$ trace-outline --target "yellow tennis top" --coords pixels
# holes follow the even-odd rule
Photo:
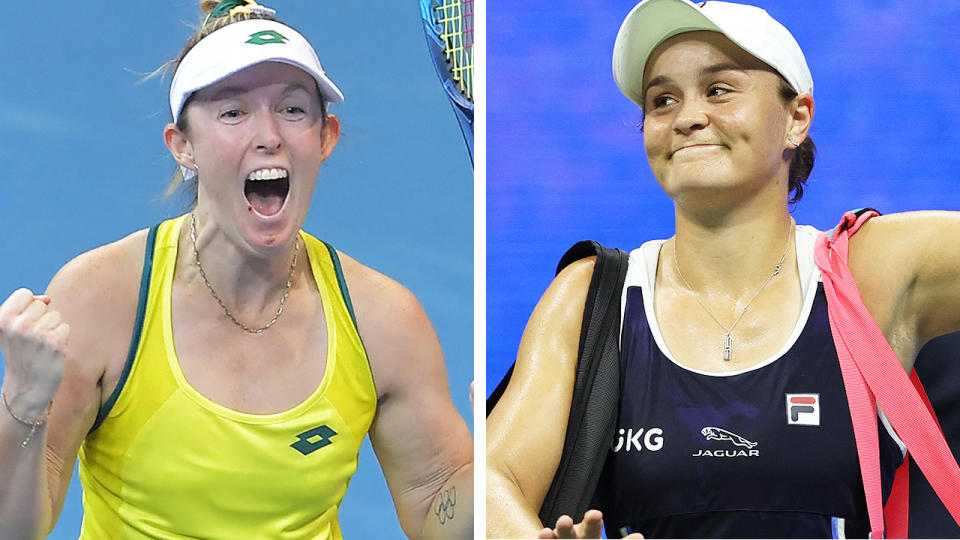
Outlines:
[[[325,372],[311,396],[291,409],[275,414],[249,414],[226,408],[204,397],[186,380],[179,365],[172,334],[171,296],[179,236],[185,215],[152,228],[148,237],[137,319],[129,356],[117,387],[102,410],[79,452],[84,514],[80,539],[201,538],[342,539],[337,519],[338,507],[357,464],[359,447],[373,419],[377,397],[369,364],[358,333],[335,249],[304,232],[300,233],[322,300],[329,342]]]

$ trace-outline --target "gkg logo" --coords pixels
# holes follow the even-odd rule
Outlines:
[[[287,41],[288,38],[273,30],[265,30],[267,31],[262,31],[252,34],[246,43],[258,45],[283,43]]]
[[[297,435],[298,440],[292,444],[290,446],[304,455],[307,455],[330,444],[333,436],[338,435],[335,431],[326,425],[322,425]]]
[[[786,419],[788,425],[802,425],[819,426],[820,419],[819,394],[794,394],[786,393]]]
[[[624,451],[630,451],[632,447],[639,451],[645,448],[650,451],[659,451],[663,446],[663,430],[657,426],[646,430],[645,436],[643,427],[635,431],[632,428],[627,430],[619,429],[619,437],[616,445],[612,448],[614,452],[619,452],[623,447],[626,441],[626,447]],[[643,438],[642,445],[640,438],[643,434]]]

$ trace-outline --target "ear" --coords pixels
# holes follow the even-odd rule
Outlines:
[[[810,93],[801,93],[794,98],[789,105],[789,115],[787,127],[787,131],[784,138],[784,143],[787,149],[793,149],[793,145],[789,144],[787,137],[798,143],[802,143],[806,138],[811,126],[815,108],[814,99]]]
[[[339,139],[340,133],[340,123],[338,118],[332,114],[328,114],[323,121],[321,136],[321,150],[323,160],[326,160],[331,154]]]
[[[165,143],[168,149],[178,164],[192,170],[196,170],[197,167],[193,152],[192,145],[184,132],[183,132],[173,123],[168,123],[165,127],[163,133]]]

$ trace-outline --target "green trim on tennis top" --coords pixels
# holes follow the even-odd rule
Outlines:
[[[333,246],[326,242],[321,240],[328,250],[330,254],[334,267],[341,293],[351,318],[359,334],[359,329],[348,289],[345,280],[337,251]]]
[[[131,371],[137,352],[141,336],[147,304],[155,243],[159,224],[150,229],[146,241],[144,262],[140,285],[140,290],[135,323],[130,346],[123,370],[113,391],[108,399],[100,408],[96,419],[89,433],[95,431],[104,421],[117,400]]]

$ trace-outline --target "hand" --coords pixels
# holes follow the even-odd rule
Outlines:
[[[572,518],[566,515],[561,516],[558,520],[554,529],[544,528],[537,537],[539,539],[600,539],[603,526],[602,515],[601,511],[590,509],[584,515],[582,523],[574,524]],[[640,539],[645,538],[639,533],[633,533],[624,538],[631,539]]]
[[[63,322],[59,313],[49,307],[50,298],[44,295],[34,295],[29,289],[21,288],[12,293],[0,306],[0,347],[5,361],[4,392],[11,405],[18,402],[17,413],[28,419],[41,416],[55,393],[62,377],[66,344],[69,334],[69,326]]]

